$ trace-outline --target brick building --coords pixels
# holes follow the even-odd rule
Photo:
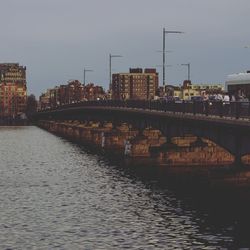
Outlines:
[[[0,66],[0,114],[1,118],[14,118],[21,114],[25,112],[26,108],[27,91],[26,82],[26,67],[22,66],[17,63],[1,63]]]
[[[85,100],[92,100],[105,99],[105,92],[103,88],[103,87],[96,85],[92,84],[94,83],[90,83],[84,86],[84,88],[83,93],[84,91],[84,96]]]
[[[48,108],[52,106],[51,101],[51,97],[50,99],[52,89],[47,89],[45,92],[40,95],[39,100],[38,109],[40,109],[40,110]]]
[[[47,108],[51,108],[62,105],[74,103],[83,100],[83,86],[80,81],[76,80],[72,80],[68,81],[68,84],[57,86],[51,89],[47,89],[47,91],[43,93],[42,94],[39,98],[39,108],[43,109]]]
[[[144,73],[142,68],[130,68],[129,73],[117,73],[112,75],[112,99],[121,100],[131,99],[138,100],[146,100],[153,99],[156,95],[159,83],[158,74],[155,69],[144,69]]]
[[[101,86],[95,85],[92,83],[85,85],[83,85],[80,81],[76,80],[69,80],[68,84],[57,86],[51,89],[49,89],[45,92],[39,97],[39,109],[43,109],[52,108],[62,105],[80,102],[80,101],[93,100],[103,99],[105,96],[105,92],[103,88]]]
[[[70,80],[67,85],[60,85],[57,90],[57,96],[56,101],[57,99],[57,105],[60,105],[74,103],[83,100],[83,86],[80,81],[76,80]]]

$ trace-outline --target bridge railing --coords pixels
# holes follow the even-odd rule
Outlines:
[[[177,113],[197,115],[213,116],[217,116],[237,119],[240,118],[250,118],[250,102],[243,101],[245,102],[236,101],[232,102],[214,101],[177,101],[155,100],[101,100],[97,101],[86,101],[68,104],[62,105],[44,110],[40,110],[40,112],[51,110],[58,110],[73,107],[91,107],[89,106],[106,107],[129,108],[157,111]]]

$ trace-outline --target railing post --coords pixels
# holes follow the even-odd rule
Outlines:
[[[193,104],[193,115],[196,115],[196,101],[194,99]]]
[[[209,102],[207,99],[204,104],[205,106],[205,115],[208,116],[209,110]]]
[[[161,99],[159,109],[160,111],[164,111],[164,103]]]
[[[172,102],[172,110],[175,115],[176,109],[176,107],[174,99]]]
[[[238,119],[239,119],[240,115],[240,106],[241,104],[238,100],[236,103],[236,114],[235,118]]]
[[[219,106],[219,116],[222,117],[223,117],[223,101],[220,101]]]
[[[185,114],[185,101],[183,99],[182,104],[182,113]]]
[[[250,116],[250,102],[248,100],[248,116]]]
[[[167,110],[167,102],[168,101],[164,100],[164,112],[168,111]]]

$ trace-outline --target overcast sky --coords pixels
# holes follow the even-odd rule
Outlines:
[[[155,67],[162,64],[162,54],[156,51],[162,50],[162,32],[163,26],[168,30],[179,30],[186,33],[181,35],[171,34],[166,35],[166,50],[173,51],[167,54],[167,63],[172,67],[167,67],[166,80],[169,84],[179,85],[187,76],[187,68],[177,64],[191,62],[191,79],[193,83],[210,83],[219,82],[224,83],[227,75],[231,73],[242,72],[250,68],[250,50],[243,47],[250,44],[250,34],[249,30],[250,18],[250,0],[244,0],[88,0],[2,0],[0,11],[0,62],[18,62],[27,67],[28,92],[38,95],[47,88],[66,83],[70,79],[78,79],[83,81],[83,67],[94,70],[86,74],[86,81],[102,85],[107,89],[109,80],[109,53],[122,55],[122,58],[114,58],[112,72],[127,72],[130,67]],[[162,71],[159,66],[157,69],[160,75],[160,83],[162,83]]]

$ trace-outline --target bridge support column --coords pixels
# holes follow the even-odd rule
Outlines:
[[[236,155],[234,161],[234,166],[238,168],[239,168],[243,167],[243,163],[240,155]]]
[[[236,151],[235,153],[234,166],[238,167],[236,168],[243,167],[243,163],[241,158],[242,154],[241,151],[242,147],[241,143],[242,145],[242,135],[239,133],[238,132],[235,136],[235,151]]]

